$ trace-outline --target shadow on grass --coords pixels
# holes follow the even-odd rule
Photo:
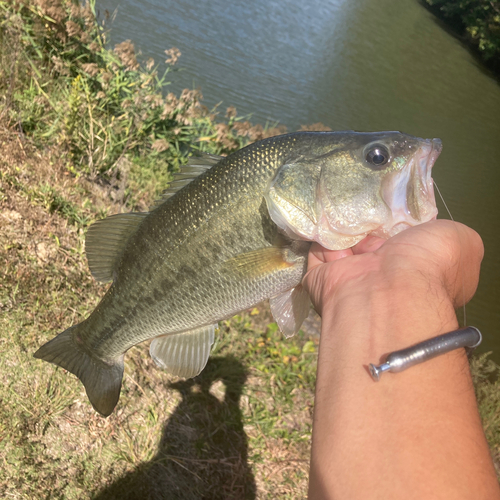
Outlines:
[[[134,471],[126,475],[95,496],[95,500],[123,499],[138,500],[176,499],[203,500],[255,499],[255,482],[247,460],[247,439],[244,431],[239,401],[246,374],[243,365],[232,356],[211,358],[203,372],[194,379],[173,383],[169,386],[182,394],[182,401],[171,416],[165,426],[157,455],[149,462],[142,464]]]

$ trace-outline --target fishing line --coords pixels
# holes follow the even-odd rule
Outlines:
[[[383,373],[387,371],[392,372],[399,372],[418,364],[461,347],[465,347],[468,356],[481,342],[482,338],[481,332],[476,327],[466,327],[446,333],[419,343],[404,349],[390,353],[385,358],[385,362],[379,365],[369,363],[369,373],[374,381],[378,381]],[[458,266],[461,270],[463,303],[463,320],[465,326],[466,324],[465,287],[465,270],[463,264],[463,255],[461,247]],[[451,220],[455,222],[453,217],[437,185],[434,180],[434,185]],[[460,240],[460,234],[455,224],[455,229]]]
[[[465,292],[464,273],[464,269],[461,248],[460,250],[460,256],[459,265],[461,269],[462,287],[462,292],[464,304],[463,305],[463,326],[467,326],[466,310],[465,299]],[[455,223],[455,219],[453,217],[435,180],[433,178],[433,183],[436,190],[439,195],[448,214],[451,220]],[[456,230],[460,240],[460,235],[457,229]]]

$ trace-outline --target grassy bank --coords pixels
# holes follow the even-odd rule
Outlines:
[[[66,373],[33,360],[32,352],[57,332],[89,314],[106,288],[91,280],[84,255],[84,234],[89,224],[104,215],[132,209],[146,209],[193,150],[225,154],[253,140],[285,131],[255,126],[237,116],[232,107],[220,115],[202,105],[200,91],[186,90],[178,97],[168,91],[168,80],[175,75],[176,49],[168,50],[169,69],[161,76],[154,61],[139,64],[132,44],[126,41],[108,50],[104,28],[95,19],[92,3],[85,8],[55,0],[35,2],[0,2],[1,32],[0,187],[0,314],[0,376],[2,380],[0,422],[0,496],[20,498],[166,498],[211,498],[297,498],[306,492],[315,369],[316,341],[302,335],[290,342],[283,342],[265,307],[247,312],[222,325],[215,350],[206,370],[194,381],[177,381],[154,367],[144,344],[128,354],[120,407],[109,419],[102,419],[91,409],[81,384]]]
[[[94,308],[105,287],[94,282],[89,274],[83,251],[85,225],[105,211],[116,212],[122,205],[109,199],[109,188],[70,173],[64,162],[54,157],[53,151],[42,152],[17,133],[1,128],[0,137],[2,151],[0,183],[0,277],[0,458],[0,498],[37,498],[252,498],[256,489],[260,498],[295,498],[304,496],[306,490],[317,341],[302,335],[284,343],[266,309],[251,310],[222,325],[215,350],[206,370],[196,380],[176,381],[154,366],[145,344],[135,348],[127,355],[123,389],[119,407],[109,419],[100,418],[89,405],[82,385],[71,375],[32,359],[33,351],[57,332],[82,319]]]
[[[432,12],[445,22],[471,47],[476,51],[486,66],[493,70],[497,76],[500,76],[500,0],[425,0],[424,2]]]
[[[1,16],[0,115],[0,330],[0,497],[5,498],[39,499],[250,498],[304,498],[306,493],[318,339],[301,334],[291,340],[283,340],[264,305],[222,324],[214,352],[205,371],[193,381],[178,381],[153,366],[146,344],[135,347],[127,355],[122,395],[117,409],[107,420],[97,416],[88,402],[83,387],[75,377],[31,358],[34,351],[56,333],[82,320],[93,309],[106,288],[91,279],[84,254],[84,235],[89,224],[107,214],[148,207],[192,149],[223,154],[254,140],[283,131],[254,126],[237,116],[233,108],[221,114],[203,107],[200,93],[186,89],[179,97],[168,92],[168,80],[175,77],[175,49],[165,55],[171,61],[166,74],[159,75],[154,61],[139,64],[131,42],[107,49],[104,29],[95,19],[91,3],[85,9],[57,0],[32,2],[0,1]],[[485,430],[494,454],[500,457],[500,386],[495,365],[480,357],[472,364]]]

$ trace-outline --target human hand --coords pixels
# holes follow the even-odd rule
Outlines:
[[[480,265],[484,251],[481,239],[477,233],[463,224],[445,220],[435,220],[408,229],[387,240],[371,236],[366,238],[352,248],[338,251],[327,250],[314,242],[309,253],[308,272],[303,280],[303,285],[309,293],[316,310],[321,314],[326,303],[332,300],[338,290],[347,284],[366,280],[371,277],[382,286],[384,281],[389,282],[394,279],[399,278],[413,284],[420,281],[426,287],[432,286],[450,300],[455,308],[469,302],[477,287]]]
[[[497,480],[480,421],[466,355],[462,348],[374,384],[366,369],[369,362],[380,362],[385,355],[458,327],[454,308],[468,301],[476,290],[483,247],[480,237],[467,226],[444,220],[436,220],[406,230],[386,241],[369,236],[351,249],[331,252],[313,243],[308,258],[309,271],[302,281],[322,319],[318,361],[312,441],[309,500],[364,498],[435,498],[500,499]]]

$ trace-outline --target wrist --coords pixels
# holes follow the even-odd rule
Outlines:
[[[382,354],[400,349],[456,328],[457,322],[453,303],[443,283],[431,275],[414,269],[402,269],[375,267],[365,275],[343,282],[337,283],[331,294],[324,298],[322,310],[323,321],[322,334],[325,338],[322,342],[335,343],[336,349],[347,350],[354,348],[359,355],[366,355],[376,362]]]

